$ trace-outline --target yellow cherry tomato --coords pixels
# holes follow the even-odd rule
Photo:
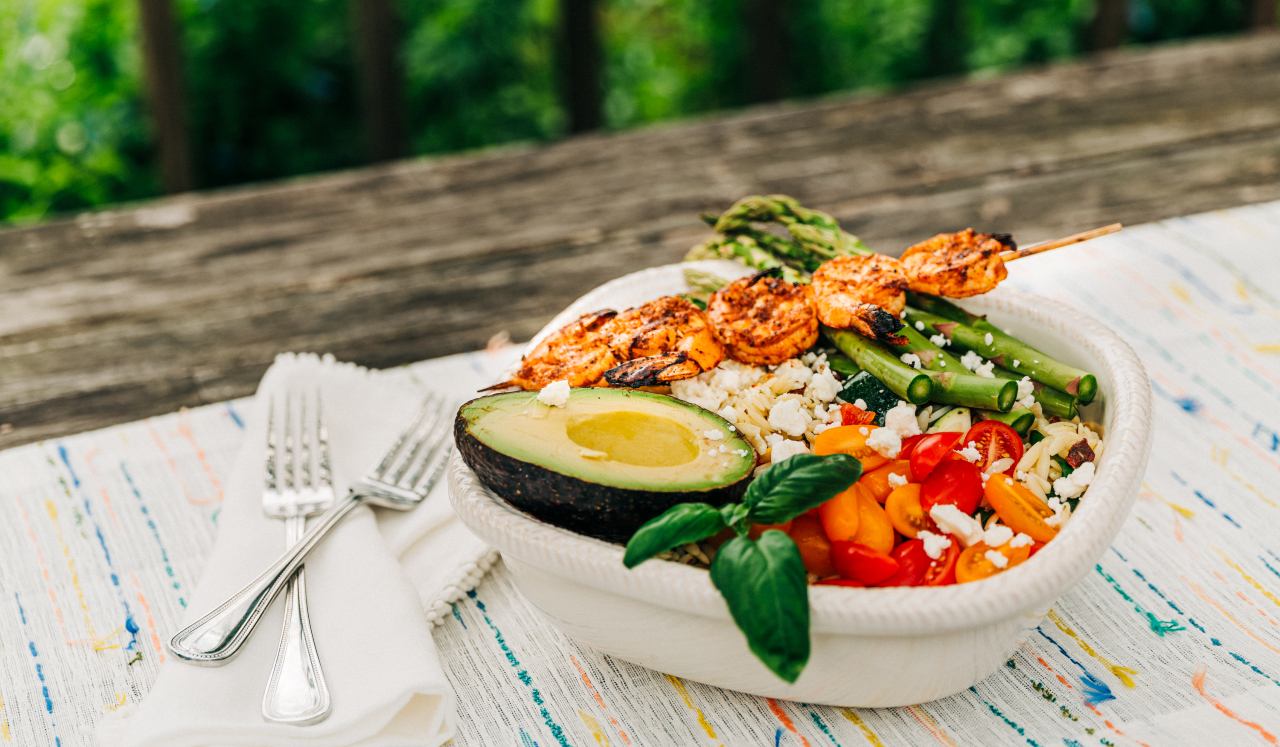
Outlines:
[[[1046,524],[1043,519],[1053,515],[1053,511],[1039,497],[1023,486],[1004,474],[996,474],[989,478],[984,488],[984,497],[1003,522],[1016,533],[1024,533],[1038,542],[1047,542],[1055,538],[1058,530]]]
[[[820,520],[805,513],[791,522],[789,535],[796,544],[807,572],[822,577],[835,576],[836,571],[830,557],[831,543],[826,535]]]
[[[859,516],[858,529],[850,541],[860,544],[887,555],[891,552],[894,546],[894,529],[884,509],[866,488],[860,485],[855,485],[855,490]]]
[[[889,482],[890,474],[911,481],[910,464],[908,460],[897,460],[869,472],[865,472],[859,481],[872,495],[877,502],[884,503],[890,494],[896,487]]]
[[[860,521],[860,514],[857,496],[857,488],[856,484],[819,506],[819,517],[826,534],[831,541],[847,541],[857,534]]]
[[[923,509],[920,501],[921,485],[917,483],[909,483],[892,490],[884,506],[887,517],[894,529],[909,539],[916,539],[919,531],[926,530],[937,533],[938,529],[933,521]]]
[[[817,435],[814,442],[814,454],[825,455],[843,453],[857,458],[862,464],[864,474],[890,462],[865,444],[868,436],[875,426],[858,425],[832,427]]]
[[[956,583],[961,584],[986,578],[1010,569],[1029,559],[1031,546],[1027,545],[1015,548],[1006,543],[994,549],[1007,559],[1006,567],[1000,568],[984,555],[992,549],[983,542],[978,542],[963,551],[957,561],[956,570]]]

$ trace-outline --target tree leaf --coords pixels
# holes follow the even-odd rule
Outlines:
[[[751,512],[751,522],[758,524],[781,524],[828,500],[857,482],[862,473],[862,464],[852,456],[841,454],[827,455],[797,454],[762,471],[749,486],[742,502]]]
[[[733,538],[719,549],[711,565],[710,578],[725,599],[735,623],[745,636],[750,649],[770,670],[789,683],[795,682],[807,663],[810,653],[808,588],[806,573],[798,548],[785,533],[769,529],[756,542],[741,536]]]
[[[623,563],[628,568],[632,568],[657,554],[687,543],[700,541],[717,533],[726,526],[721,510],[704,503],[683,503],[674,506],[645,524],[628,541]]]

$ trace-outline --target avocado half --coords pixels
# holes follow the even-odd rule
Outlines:
[[[723,418],[699,407],[664,395],[628,389],[582,388],[571,390],[569,400],[563,408],[539,403],[536,392],[514,392],[481,397],[461,406],[455,422],[455,442],[465,462],[494,493],[539,520],[605,541],[625,543],[641,525],[682,501],[718,504],[739,501],[757,463],[754,449]]]

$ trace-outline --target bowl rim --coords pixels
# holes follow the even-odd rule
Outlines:
[[[934,588],[857,588],[809,586],[811,631],[884,635],[935,634],[982,626],[1024,614],[1043,615],[1055,600],[1087,573],[1111,544],[1128,514],[1140,486],[1151,448],[1151,394],[1147,374],[1135,352],[1116,334],[1096,320],[1059,302],[1003,286],[984,296],[965,300],[965,306],[979,313],[990,313],[1056,336],[1075,350],[1098,359],[1101,370],[1094,371],[1111,421],[1106,435],[1107,447],[1085,500],[1060,535],[1036,554],[1039,559],[976,583]],[[473,532],[503,553],[576,582],[697,615],[728,619],[729,611],[704,569],[652,559],[628,571],[622,564],[623,548],[541,522],[515,509],[483,486],[455,450],[449,466],[450,498],[456,512]],[[750,273],[740,265],[714,260],[654,267],[610,281],[570,305],[529,342],[529,350],[548,334],[588,311],[621,304],[610,299],[647,290],[655,294],[678,292],[654,287],[683,282],[682,269],[694,267],[734,277]]]

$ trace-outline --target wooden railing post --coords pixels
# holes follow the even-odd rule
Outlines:
[[[748,47],[747,68],[747,91],[752,101],[759,102],[775,101],[784,97],[788,74],[787,57],[787,30],[784,5],[786,0],[747,0]]]
[[[1277,16],[1277,0],[1252,0],[1250,10],[1250,26],[1255,29],[1268,29],[1276,26]]]
[[[149,109],[153,125],[163,187],[166,194],[187,191],[193,187],[192,166],[186,120],[182,54],[171,0],[139,0],[141,27]]]
[[[1088,31],[1088,40],[1090,48],[1094,50],[1116,49],[1123,43],[1128,30],[1127,21],[1128,5],[1126,0],[1095,0],[1095,12]]]
[[[560,0],[561,53],[562,87],[571,133],[579,133],[598,129],[602,122],[602,78],[600,73],[601,47],[599,40],[596,0]]]
[[[391,160],[406,154],[401,102],[403,80],[397,54],[399,49],[397,21],[391,0],[350,0],[349,6],[355,41],[357,77],[362,110],[361,114],[367,157],[372,162]]]

